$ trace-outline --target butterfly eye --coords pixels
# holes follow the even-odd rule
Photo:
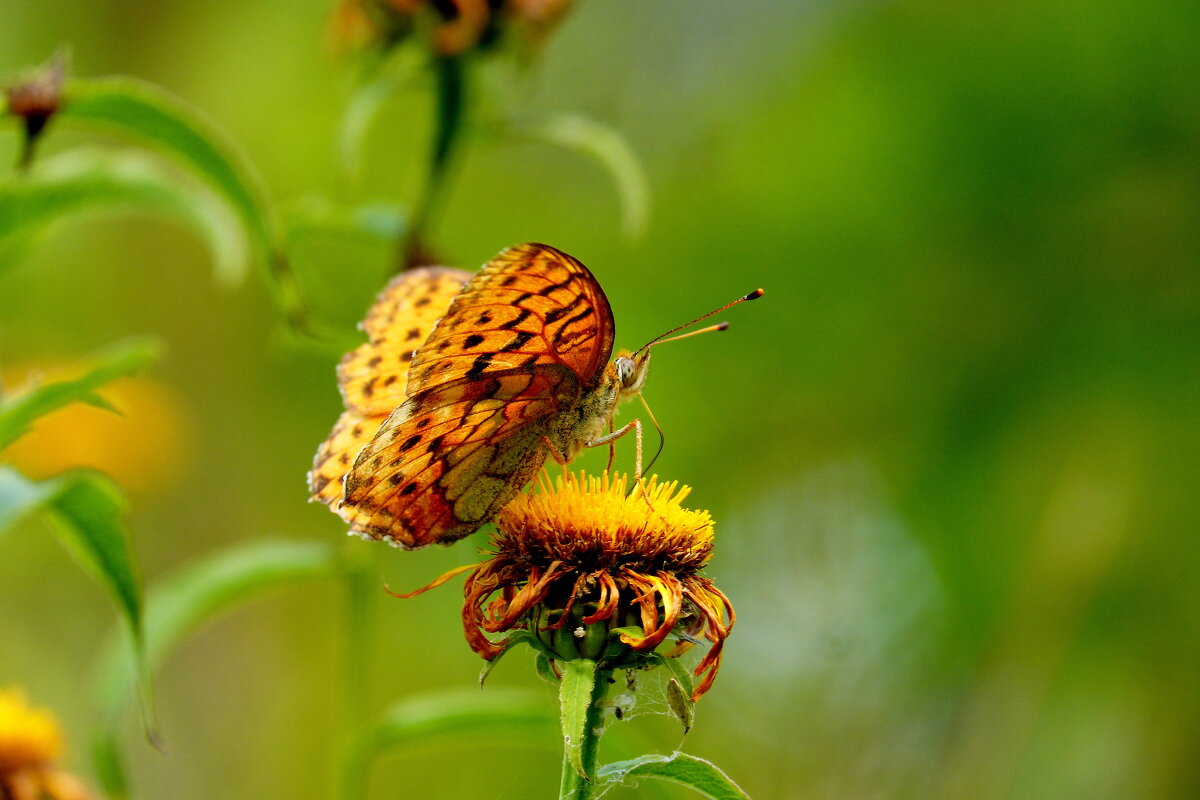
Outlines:
[[[632,359],[625,357],[618,357],[615,361],[617,374],[621,381],[622,385],[626,387],[631,386],[635,379],[636,368]]]

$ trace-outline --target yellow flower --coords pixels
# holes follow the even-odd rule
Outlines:
[[[665,657],[678,656],[703,637],[712,645],[694,672],[701,679],[693,694],[696,699],[709,689],[718,671],[723,644],[734,622],[734,611],[727,597],[710,581],[698,574],[712,556],[713,522],[708,512],[684,509],[681,504],[691,490],[675,482],[660,483],[656,476],[638,483],[631,492],[624,477],[612,478],[606,473],[600,477],[570,474],[557,479],[553,487],[544,475],[539,478],[541,493],[521,494],[500,512],[491,557],[482,563],[451,571],[426,588],[432,588],[465,571],[463,622],[468,644],[482,657],[490,660],[502,653],[507,641],[493,641],[485,635],[527,628],[556,661],[583,657],[598,661],[601,668],[632,668],[650,663],[650,654],[673,633],[678,643]]]
[[[53,769],[53,763],[61,756],[63,748],[61,732],[55,719],[47,710],[31,708],[20,691],[12,688],[0,690],[0,797],[11,800],[88,800],[91,796],[82,783],[70,775]]]

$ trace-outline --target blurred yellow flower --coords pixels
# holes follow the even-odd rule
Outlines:
[[[47,478],[72,467],[90,467],[103,471],[130,493],[149,493],[168,488],[181,475],[189,444],[188,428],[178,396],[165,385],[149,377],[137,376],[115,380],[96,392],[121,413],[81,403],[71,404],[38,419],[30,431],[4,450],[2,458],[30,477],[40,479]],[[6,388],[15,387],[15,394],[34,377],[44,381],[56,373],[69,373],[70,369],[60,363],[4,369]]]
[[[22,693],[14,688],[0,690],[0,796],[6,800],[89,800],[92,795],[80,781],[66,773],[53,769],[54,762],[61,756],[63,749],[62,737],[57,722],[48,710],[30,707]]]

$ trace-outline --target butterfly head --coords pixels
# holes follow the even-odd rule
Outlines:
[[[622,351],[613,359],[611,367],[615,384],[618,388],[620,399],[627,399],[640,393],[647,377],[650,349],[645,349],[637,353]]]

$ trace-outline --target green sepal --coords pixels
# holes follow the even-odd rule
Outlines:
[[[556,687],[560,684],[560,679],[553,669],[553,658],[544,651],[539,651],[535,657],[535,671],[539,678],[551,685]]]
[[[479,681],[481,688],[487,677],[503,657],[518,644],[527,644],[536,649],[541,655],[545,650],[544,645],[530,632],[526,630],[516,630],[505,641],[502,649],[498,654],[487,660],[479,675]]]

